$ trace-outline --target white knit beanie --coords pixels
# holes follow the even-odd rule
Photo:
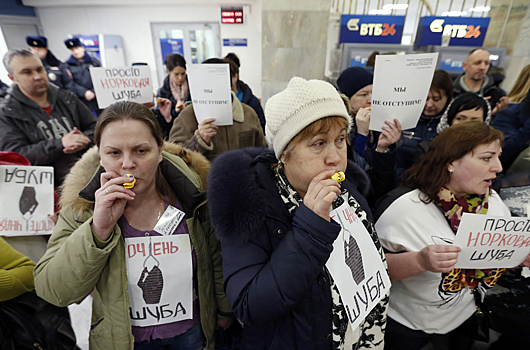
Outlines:
[[[348,114],[344,103],[336,89],[329,83],[319,80],[307,80],[297,77],[293,77],[290,81],[286,89],[270,98],[266,104],[265,113],[266,122],[265,135],[269,146],[274,149],[275,155],[279,159],[286,146],[295,136],[307,126],[318,120],[326,117],[337,116],[345,118],[348,122],[348,132],[351,125],[351,120]]]

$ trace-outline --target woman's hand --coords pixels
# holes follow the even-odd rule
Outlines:
[[[183,102],[177,102],[177,104],[175,106],[175,110],[177,114],[181,112],[185,107],[185,103]]]
[[[95,204],[92,224],[92,228],[97,237],[103,241],[107,241],[117,221],[123,214],[127,201],[135,199],[135,193],[131,190],[123,187],[123,183],[131,182],[129,177],[121,176],[113,172],[106,172],[101,174],[101,187],[95,193]]]
[[[526,259],[521,263],[521,267],[522,266],[530,268],[530,255],[528,255]]]
[[[322,172],[313,178],[308,188],[303,200],[304,204],[317,215],[330,222],[330,208],[333,202],[341,191],[340,188],[340,184],[336,181],[330,178],[336,171],[334,170],[328,170]]]
[[[217,324],[216,329],[219,328],[228,329],[233,322],[234,319],[232,318],[228,318],[226,319],[217,319]]]
[[[371,113],[371,107],[368,107],[364,108],[360,108],[357,112],[355,116],[356,123],[357,129],[357,133],[361,134],[365,136],[368,136],[369,132],[369,128]]]
[[[210,144],[210,142],[211,138],[217,134],[217,132],[218,126],[214,124],[215,118],[208,118],[204,120],[198,125],[199,136],[200,135],[203,140],[206,144]]]
[[[398,119],[394,119],[394,122],[385,121],[386,125],[382,127],[383,132],[380,134],[376,149],[377,152],[383,152],[400,139],[401,135],[401,125]]]
[[[417,259],[422,268],[429,271],[437,273],[447,273],[453,270],[458,259],[458,252],[462,251],[459,247],[451,245],[429,245],[418,252]]]
[[[157,99],[159,103],[159,108],[160,112],[166,121],[167,123],[171,123],[172,119],[171,112],[171,106],[172,104],[170,100],[166,98],[160,97],[157,98]]]

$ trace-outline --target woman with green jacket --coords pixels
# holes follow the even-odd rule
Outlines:
[[[154,116],[147,108],[133,102],[119,102],[107,108],[98,119],[95,131],[96,148],[88,151],[67,176],[62,189],[62,209],[46,253],[34,270],[37,294],[55,305],[64,306],[79,302],[94,290],[90,343],[90,349],[198,349],[214,347],[214,332],[217,326],[227,328],[231,321],[231,310],[223,290],[220,245],[209,222],[204,184],[208,164],[204,157],[174,145],[164,144],[160,128]]]

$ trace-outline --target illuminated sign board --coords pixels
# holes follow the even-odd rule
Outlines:
[[[415,43],[415,46],[441,45],[442,36],[450,36],[449,46],[469,46],[482,47],[490,20],[490,18],[456,17],[441,17],[427,16],[420,19],[418,30]]]
[[[243,7],[221,7],[221,23],[224,24],[243,24],[244,22],[244,16]]]
[[[341,19],[340,38],[340,43],[377,43],[400,44],[402,35],[405,16],[387,16],[365,15],[342,15]]]
[[[76,35],[75,37],[79,38],[85,49],[92,50],[99,50],[99,36],[97,35]]]

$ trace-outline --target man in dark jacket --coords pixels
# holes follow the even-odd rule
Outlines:
[[[89,109],[99,115],[101,111],[98,106],[90,73],[90,67],[101,67],[101,63],[98,59],[86,54],[85,49],[79,38],[73,38],[63,41],[72,54],[66,63],[73,76],[73,82],[71,86],[70,91],[74,92]]]
[[[24,156],[34,165],[53,166],[55,174],[55,187],[59,186],[72,165],[77,161],[88,147],[93,144],[93,136],[96,118],[90,111],[73,93],[57,88],[54,84],[49,84],[46,72],[42,63],[34,54],[27,50],[15,49],[5,54],[3,62],[9,77],[15,83],[8,89],[8,96],[0,105],[0,150],[17,152]]]
[[[71,73],[63,62],[59,61],[47,47],[47,39],[42,36],[27,36],[26,41],[30,48],[31,52],[37,56],[42,62],[47,72],[48,80],[60,88],[69,90],[73,82]]]
[[[484,97],[489,98],[489,102],[492,109],[492,115],[507,107],[509,103],[504,91],[495,83],[492,77],[487,74],[490,64],[490,54],[486,49],[479,48],[471,51],[467,56],[463,64],[464,73],[458,77],[454,82],[453,98],[461,94],[467,92],[476,93]]]

